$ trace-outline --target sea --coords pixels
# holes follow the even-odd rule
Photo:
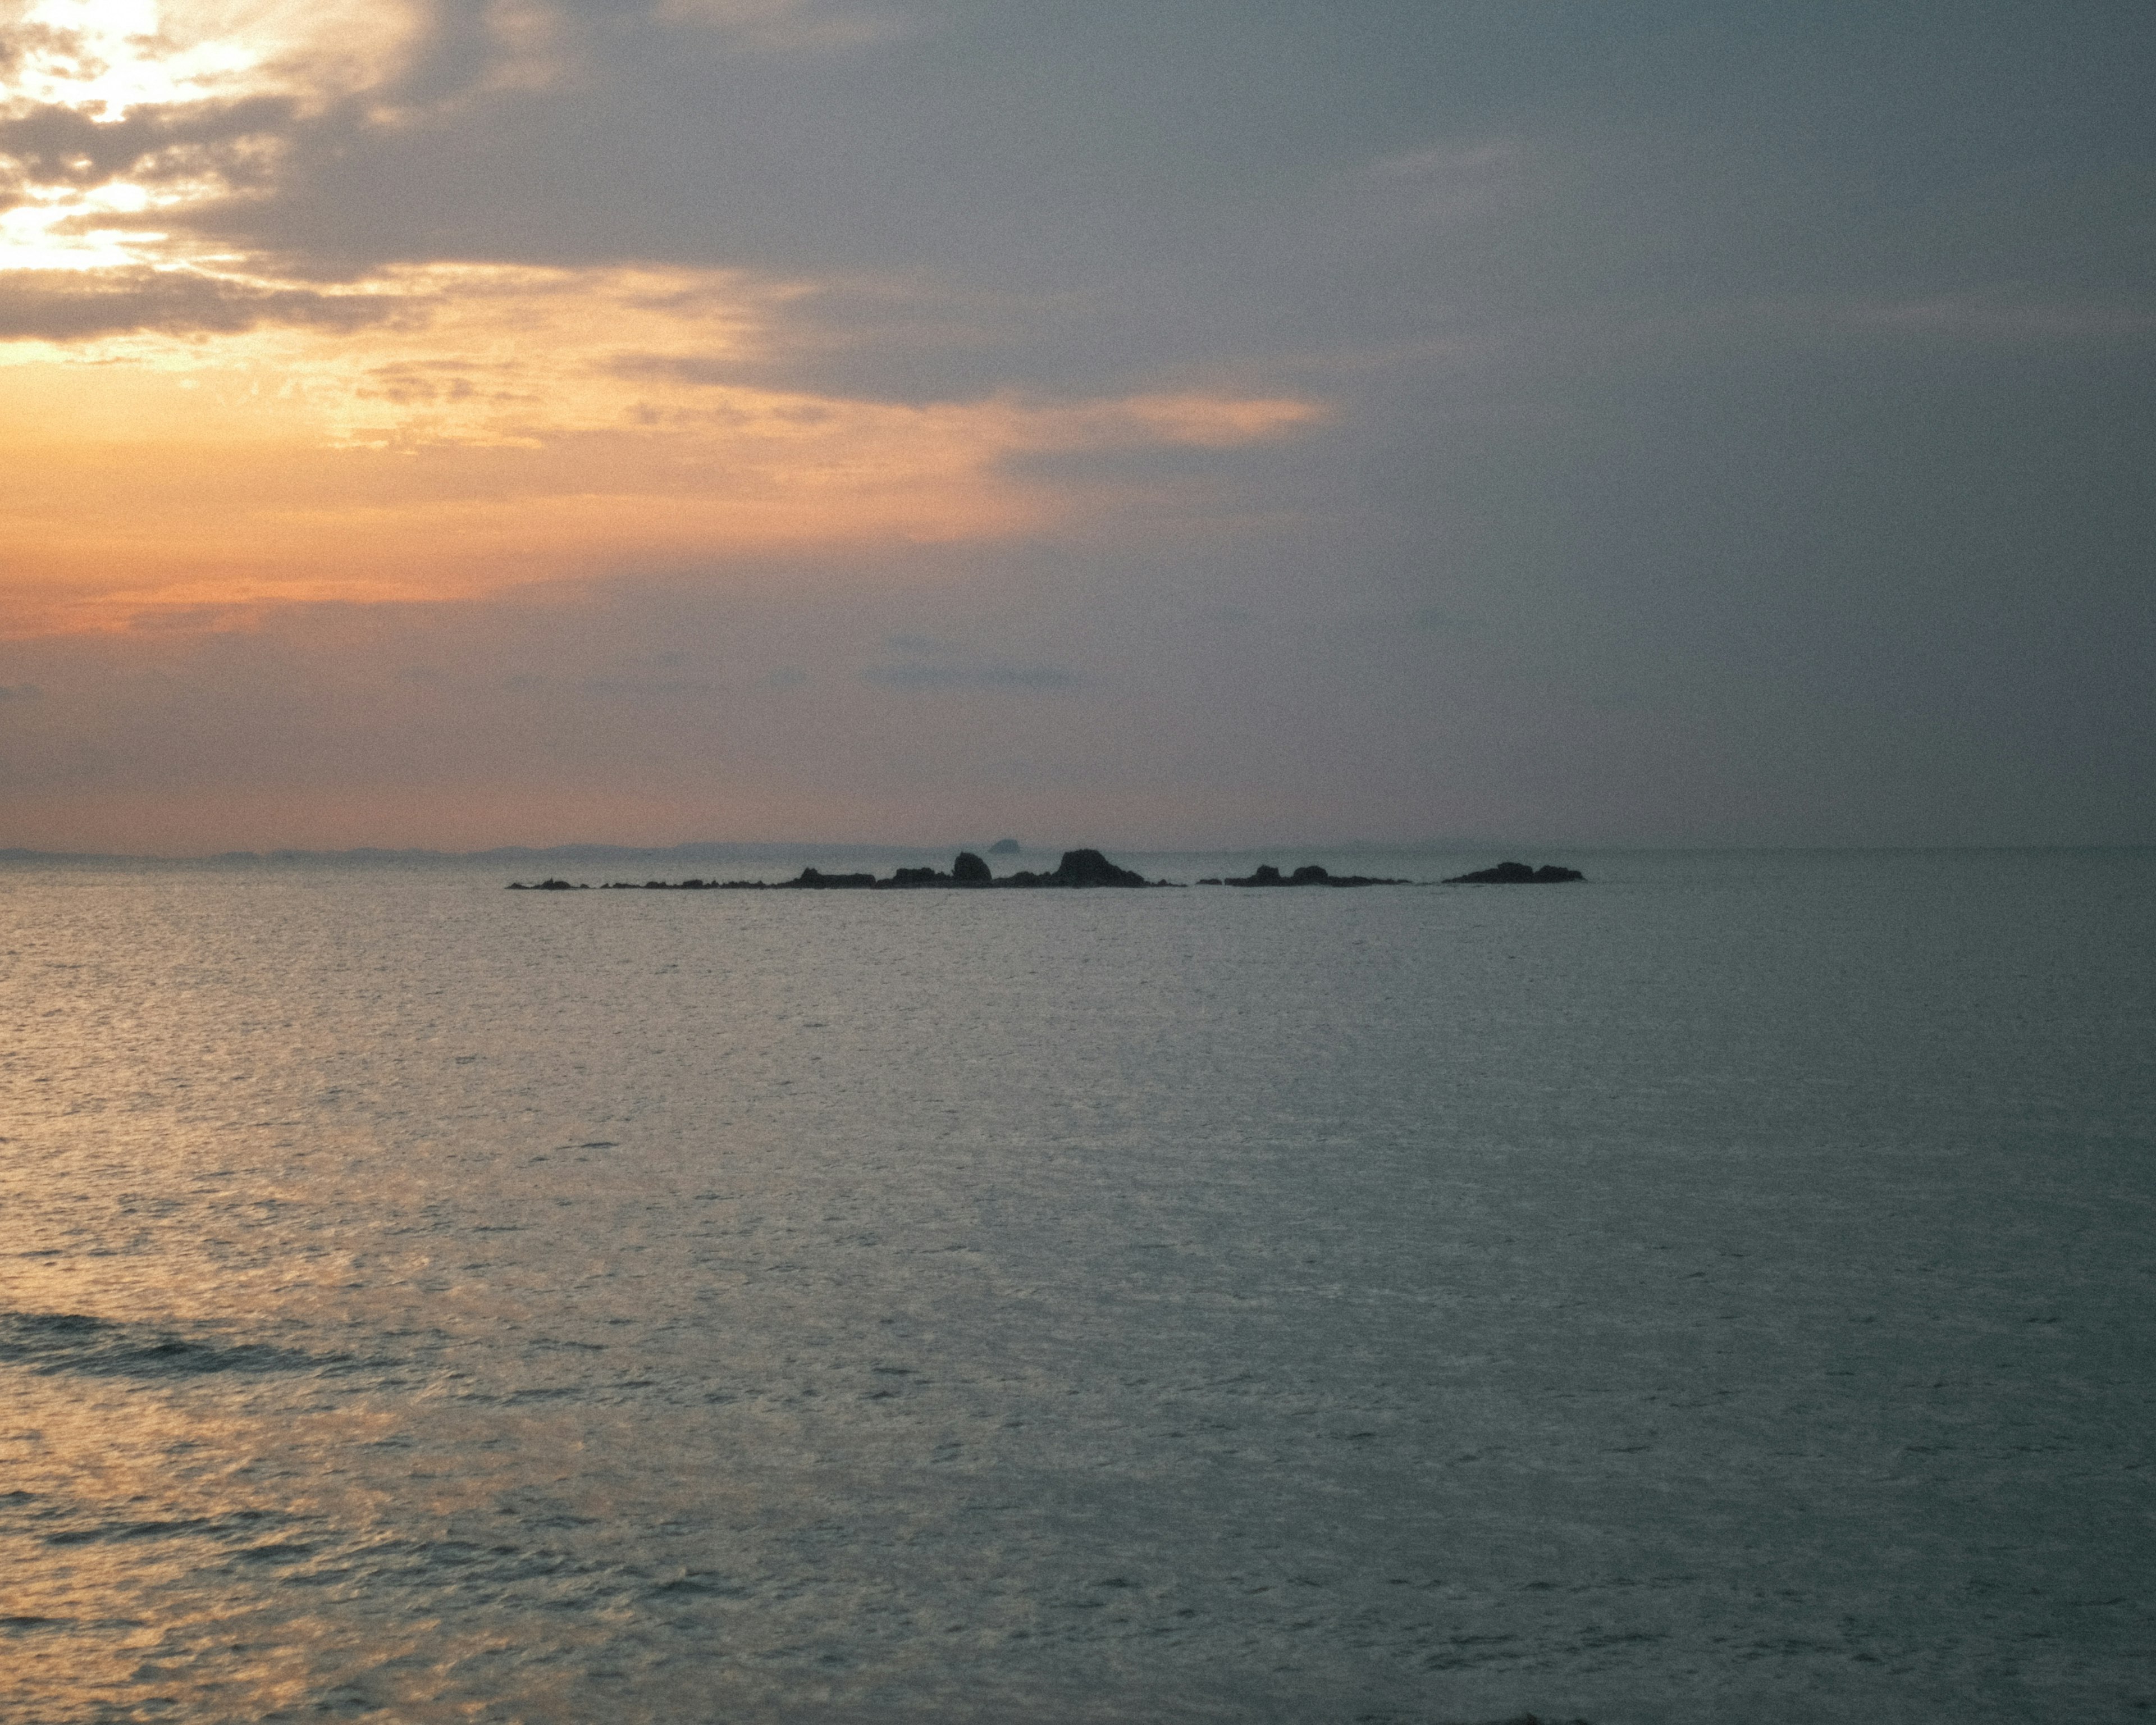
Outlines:
[[[352,1720],[429,1725],[1201,1721],[1419,1725],[1518,1717],[1624,1725],[2133,1720],[2156,1692],[2156,850],[1517,851],[1585,873],[1569,886],[803,893],[505,891],[509,882],[887,870],[949,854],[777,848],[713,861],[291,857],[0,863],[0,1717],[13,1724]],[[1365,849],[1112,857],[1172,880],[1307,863],[1431,884],[1508,851]]]

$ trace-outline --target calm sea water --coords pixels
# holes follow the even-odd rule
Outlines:
[[[2138,1717],[2156,1700],[2151,1317],[2156,1317],[2156,852],[1546,855],[1589,870],[1577,888],[871,895],[507,894],[499,865],[6,865],[0,880],[0,1717],[58,1721],[1437,1721],[1535,1712],[1614,1725],[1713,1721],[2082,1721]],[[1430,877],[1496,856],[1120,858],[1182,879],[1269,860]]]

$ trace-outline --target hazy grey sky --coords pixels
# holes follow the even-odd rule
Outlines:
[[[819,837],[930,841],[1002,831],[1115,845],[1477,836],[1625,842],[1946,844],[2156,841],[2151,417],[2156,411],[2156,14],[2144,5],[1268,4],[1268,0],[821,5],[780,0],[348,0],[316,8],[168,6],[118,47],[85,37],[65,0],[8,0],[1,294],[0,844],[106,848]]]

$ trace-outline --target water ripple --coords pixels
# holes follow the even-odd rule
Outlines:
[[[224,1343],[181,1337],[141,1324],[120,1322],[75,1313],[0,1312],[0,1362],[47,1375],[73,1373],[100,1377],[152,1378],[203,1376],[219,1373],[262,1373],[346,1369],[357,1363],[349,1355],[315,1355],[256,1343]]]

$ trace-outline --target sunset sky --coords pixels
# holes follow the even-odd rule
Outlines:
[[[2138,4],[1902,6],[1212,0],[0,0],[0,846],[130,851],[793,839],[939,844],[997,835],[1126,846],[1459,839],[1717,845],[2155,842],[2156,10]]]

